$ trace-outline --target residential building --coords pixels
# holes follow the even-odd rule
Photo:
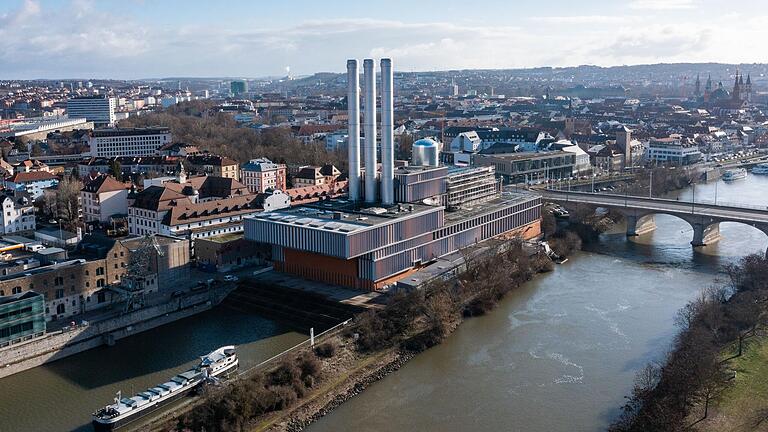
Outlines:
[[[239,166],[237,162],[227,157],[208,154],[189,155],[186,160],[194,171],[216,177],[221,177],[239,180],[240,176],[239,170]]]
[[[312,167],[308,166],[300,168],[298,173],[293,178],[293,187],[298,188],[312,186],[319,186],[325,184],[326,182],[325,176],[321,172],[321,167]]]
[[[169,129],[165,127],[150,127],[148,128],[110,128],[96,129],[92,131],[88,139],[91,156],[96,157],[145,156],[150,156],[155,154],[158,149],[171,142],[172,137]]]
[[[268,159],[264,158],[260,158],[251,160],[242,166],[240,172],[240,181],[247,186],[249,191],[254,194],[263,193],[270,189],[284,190],[286,187],[286,165],[274,163]]]
[[[300,168],[297,174],[293,178],[293,186],[296,188],[312,186],[320,186],[334,182],[342,173],[334,166],[330,164],[326,164],[321,167],[316,167],[308,166]]]
[[[4,180],[4,188],[12,190],[26,192],[34,200],[42,196],[45,189],[55,187],[59,182],[58,176],[46,171],[32,171],[30,172],[18,172]]]
[[[129,197],[128,216],[128,233],[137,235],[158,234],[192,239],[242,231],[242,216],[262,211],[253,204],[257,195],[250,194],[244,185],[230,178],[208,176],[194,177],[187,180],[182,169],[177,182],[166,182],[161,186],[153,185]]]
[[[96,127],[110,126],[114,125],[116,121],[115,113],[116,103],[114,98],[104,95],[88,96],[78,97],[67,100],[67,113],[70,119],[85,118],[87,122],[92,122]]]
[[[128,203],[128,191],[125,184],[106,174],[102,174],[86,183],[80,192],[80,199],[83,215],[83,219],[86,223],[91,222],[108,223],[111,217],[118,215],[127,215]]]
[[[98,235],[91,235],[84,238],[69,258],[59,259],[52,263],[18,272],[0,275],[0,296],[34,291],[43,295],[45,303],[45,320],[71,319],[84,312],[107,306],[122,299],[118,291],[115,287],[119,285],[127,270],[131,254],[140,249],[143,238],[133,238],[118,240]],[[174,289],[186,280],[189,270],[189,245],[187,240],[182,239],[157,236],[156,240],[162,252],[162,256],[156,254],[150,261],[150,272],[156,276],[150,277],[148,292]]]
[[[5,235],[16,233],[28,233],[36,230],[36,224],[34,208],[32,199],[25,192],[12,192],[8,191],[0,195],[0,206],[2,206],[2,214],[0,217],[0,234]]]

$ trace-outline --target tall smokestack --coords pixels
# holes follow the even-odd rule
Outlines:
[[[359,76],[358,61],[354,59],[347,60],[347,69],[348,91],[347,97],[348,109],[348,150],[349,176],[348,181],[349,199],[353,201],[360,201],[360,109],[359,86]]]
[[[381,79],[381,158],[382,162],[381,177],[381,200],[383,205],[390,205],[394,203],[394,192],[393,188],[394,170],[393,116],[393,72],[391,59],[385,58],[380,61]]]
[[[365,203],[372,203],[376,202],[376,194],[377,186],[376,182],[377,166],[376,143],[377,145],[376,132],[377,121],[376,116],[376,77],[375,64],[373,59],[364,59],[363,65],[364,73],[364,85],[365,89],[364,98],[364,133],[365,137],[364,146],[365,170]]]

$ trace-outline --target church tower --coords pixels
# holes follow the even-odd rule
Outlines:
[[[701,96],[701,83],[699,74],[697,74],[695,84],[695,93],[694,93],[697,98]]]
[[[732,92],[732,100],[735,101],[741,101],[741,85],[743,85],[743,79],[741,79],[738,70],[736,73],[734,85]]]
[[[752,99],[752,87],[751,78],[750,74],[748,74],[745,87],[746,98],[747,102],[751,103]]]
[[[708,77],[705,87],[704,97],[704,101],[707,102],[709,101],[711,93],[712,93],[712,85],[711,74],[709,74]]]

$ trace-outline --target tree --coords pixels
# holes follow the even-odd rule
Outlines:
[[[410,160],[412,152],[412,148],[414,140],[413,136],[409,134],[405,133],[400,135],[398,139],[397,151],[396,158],[404,160]]]
[[[122,181],[122,168],[120,162],[115,158],[110,161],[109,168],[110,174],[116,178],[117,180]]]
[[[59,222],[63,228],[72,231],[76,229],[79,224],[80,198],[80,191],[83,186],[82,181],[65,177],[58,184],[56,199],[56,205],[58,218]]]

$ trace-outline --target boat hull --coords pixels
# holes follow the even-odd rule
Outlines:
[[[93,420],[92,423],[93,427],[96,432],[106,432],[119,429],[144,417],[171,403],[176,401],[186,396],[196,388],[200,384],[198,383],[191,386],[187,389],[182,390],[175,394],[159,402],[140,411],[131,414],[114,422],[108,423],[103,423],[97,420]]]
[[[107,421],[100,421],[96,419],[92,419],[92,426],[96,432],[105,432],[117,430],[141,419],[163,407],[186,396],[191,392],[200,387],[204,380],[200,380],[180,391],[141,410],[130,413],[124,417],[116,419],[115,421],[105,420]],[[239,367],[239,359],[234,360],[236,361],[217,371],[212,375],[213,377],[228,376]]]

